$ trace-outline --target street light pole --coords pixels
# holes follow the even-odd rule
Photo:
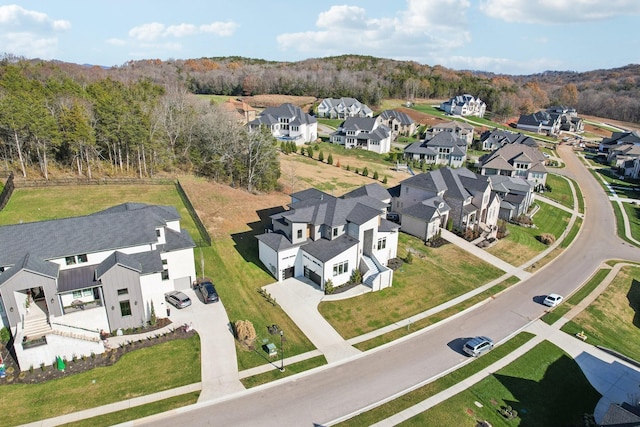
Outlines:
[[[283,339],[284,331],[282,330],[280,330],[281,344],[281,364],[280,371],[283,372],[285,371],[284,364],[284,354]]]

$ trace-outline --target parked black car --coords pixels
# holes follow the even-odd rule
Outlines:
[[[210,282],[203,282],[198,285],[198,289],[202,295],[203,299],[205,303],[211,303],[219,301],[219,297],[214,285]]]

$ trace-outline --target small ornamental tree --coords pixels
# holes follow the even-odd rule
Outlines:
[[[280,145],[281,152],[285,154],[288,154],[288,146],[286,142],[284,141],[282,141]]]
[[[314,155],[313,149],[312,147],[308,147],[307,150],[307,154],[309,158],[313,158],[313,153]]]
[[[378,180],[379,179],[379,175],[377,171],[374,171],[373,178],[374,180]]]
[[[350,167],[348,164],[346,167],[347,172],[348,171],[350,171]]]
[[[382,182],[383,184],[387,184],[388,182],[388,177],[385,175]]]
[[[157,318],[154,306],[153,300],[151,301],[150,310],[150,321],[149,321],[151,326],[156,326],[157,322]]]
[[[323,151],[320,151],[318,156],[318,160],[321,162],[325,161],[324,160],[324,155]]]
[[[405,262],[408,264],[412,264],[413,260],[413,253],[410,251],[408,251],[406,256],[405,258]]]
[[[333,158],[331,153],[330,153],[327,159],[327,163],[330,165],[333,165]]]
[[[366,177],[368,177],[369,173],[368,168],[365,166],[362,172],[362,175]]]

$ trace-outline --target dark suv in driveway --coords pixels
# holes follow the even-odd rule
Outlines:
[[[213,283],[209,282],[203,282],[199,284],[198,283],[197,287],[203,298],[203,301],[208,304],[208,303],[219,302],[219,297]]]

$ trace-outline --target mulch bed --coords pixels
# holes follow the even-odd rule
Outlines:
[[[122,345],[108,350],[103,353],[90,356],[79,357],[75,360],[69,360],[65,361],[65,371],[57,370],[55,366],[34,367],[26,371],[20,372],[19,366],[11,356],[5,358],[4,362],[7,370],[6,378],[0,379],[0,385],[11,384],[36,384],[86,371],[103,366],[109,366],[115,363],[126,353],[177,339],[184,339],[192,336],[197,333],[191,328],[188,332],[186,325],[182,325],[171,331],[148,338],[138,339],[132,338],[126,345]],[[3,355],[9,354],[3,344],[0,348]]]

